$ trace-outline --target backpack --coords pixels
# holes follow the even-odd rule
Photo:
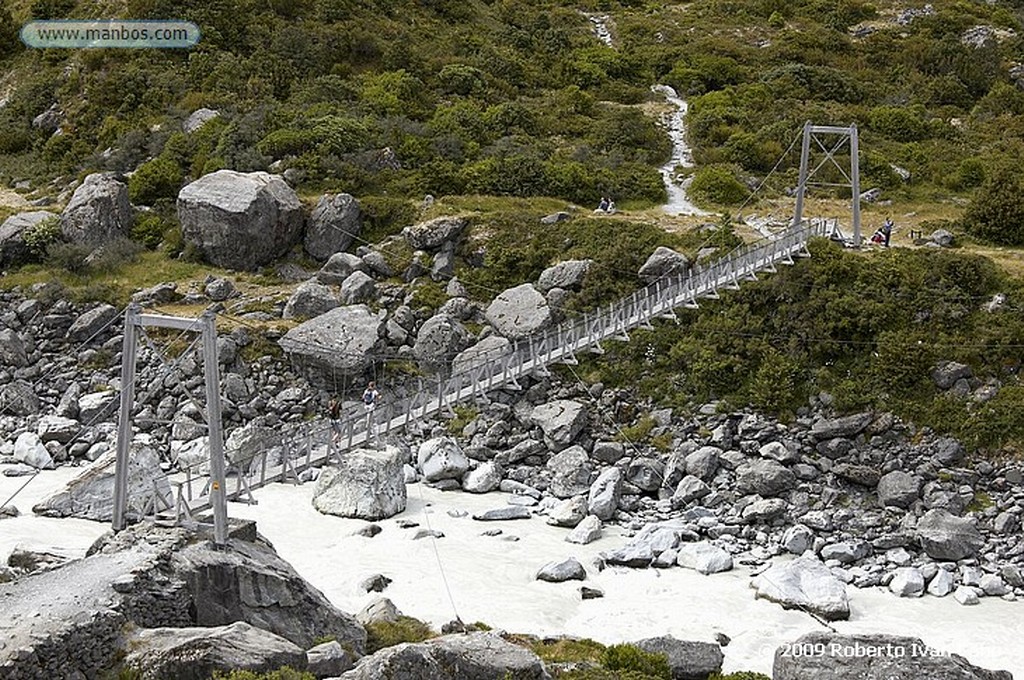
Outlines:
[[[368,389],[363,393],[363,403],[368,406],[374,404],[376,395],[376,391]]]

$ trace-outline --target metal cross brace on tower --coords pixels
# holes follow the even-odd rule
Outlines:
[[[206,311],[199,319],[192,319],[140,313],[140,306],[133,304],[126,309],[123,341],[119,424],[118,429],[112,527],[115,532],[125,529],[128,488],[128,458],[132,438],[131,415],[134,404],[137,348],[142,329],[147,326],[177,329],[183,332],[200,332],[202,337],[209,449],[210,457],[210,500],[214,517],[214,540],[219,546],[227,541],[227,516],[224,454],[215,323],[215,314]]]
[[[804,197],[809,179],[829,161],[836,167],[848,183],[835,184],[833,186],[850,187],[852,192],[852,216],[855,246],[861,246],[859,151],[858,134],[856,124],[845,127],[814,125],[808,121],[804,124],[802,144],[800,171],[796,197],[796,204],[793,225],[798,226],[802,223]],[[849,142],[850,162],[850,174],[835,160],[836,153]],[[809,170],[809,159],[812,141],[825,153],[825,157],[817,166]],[[829,148],[821,141],[821,137],[827,135],[838,136],[838,141]]]

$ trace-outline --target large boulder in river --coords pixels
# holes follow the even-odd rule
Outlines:
[[[845,634],[822,630],[805,634],[793,642],[782,645],[775,653],[772,677],[776,680],[859,680],[867,678],[893,680],[1011,680],[1013,675],[1006,671],[991,671],[974,666],[963,657],[944,650],[931,647],[920,639],[893,635],[861,633]]]
[[[452,216],[443,216],[403,228],[402,234],[413,249],[426,250],[437,248],[450,241],[457,239],[465,229],[468,223],[464,217]]]
[[[304,248],[309,255],[320,260],[325,260],[335,253],[345,251],[349,248],[362,229],[360,208],[355,198],[348,194],[326,194],[320,198],[310,217],[304,239]]]
[[[459,480],[469,469],[469,460],[452,437],[436,437],[423,442],[419,446],[417,452],[417,464],[423,474],[426,481],[434,482],[446,479],[454,479]]]
[[[134,219],[134,213],[128,197],[127,186],[110,174],[95,173],[87,176],[81,185],[76,189],[61,216],[61,231],[68,240],[92,246],[97,246],[120,237],[127,238],[130,234]]]
[[[324,468],[317,481],[312,500],[314,508],[325,514],[374,521],[389,518],[405,510],[407,501],[402,452],[396,447],[390,446],[383,450],[367,449],[357,449],[344,453],[339,464]]]
[[[239,621],[224,626],[176,628],[163,627],[137,630],[129,634],[125,645],[128,650],[124,663],[127,668],[137,671],[141,677],[162,678],[174,678],[178,680],[206,680],[216,672],[231,673],[237,670],[258,673],[273,671],[287,665],[299,672],[305,669],[307,662],[305,651],[290,641],[244,622]]]
[[[849,619],[850,607],[844,583],[837,578],[826,565],[814,557],[808,556],[773,565],[752,580],[751,585],[757,591],[756,596],[780,604],[786,609],[799,609],[806,610],[829,621]]]
[[[110,451],[98,459],[64,487],[41,501],[33,507],[33,513],[51,517],[73,517],[108,522],[112,519],[116,452]],[[126,519],[131,521],[141,519],[155,493],[158,497],[158,507],[163,507],[160,502],[173,503],[173,494],[166,475],[161,469],[159,454],[151,447],[143,443],[134,442],[128,460]]]
[[[360,660],[355,668],[341,676],[345,680],[378,680],[389,678],[408,680],[502,680],[509,677],[518,680],[551,680],[540,657],[527,648],[507,641],[498,634],[490,632],[475,632],[434,638],[421,643],[405,643],[385,648]]]
[[[553,320],[552,314],[546,298],[530,282],[506,290],[498,295],[486,309],[485,315],[489,323],[503,336],[514,339],[530,335],[550,325]]]
[[[9,217],[0,224],[0,268],[22,263],[29,257],[30,253],[24,239],[25,234],[41,223],[53,219],[59,219],[56,214],[45,211],[20,212]]]
[[[306,370],[310,378],[316,380],[318,374],[344,376],[361,376],[373,361],[381,345],[381,332],[384,321],[364,304],[338,307],[307,321],[292,329],[279,340],[279,344],[297,366]]]
[[[240,270],[253,270],[282,256],[301,239],[304,220],[301,204],[293,189],[279,176],[263,172],[243,173],[230,170],[221,170],[202,177],[184,187],[178,195],[177,212],[185,240],[198,248],[209,262],[218,266]]]

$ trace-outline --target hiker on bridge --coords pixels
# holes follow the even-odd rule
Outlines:
[[[334,444],[339,443],[341,436],[341,424],[340,420],[341,410],[341,402],[337,396],[332,396],[327,406],[328,414],[331,423],[332,435],[332,440]]]
[[[380,399],[380,394],[375,385],[375,381],[370,381],[367,386],[362,395],[362,400],[366,413],[366,424],[367,442],[371,437],[375,438],[374,428],[375,426],[374,421],[375,411]]]

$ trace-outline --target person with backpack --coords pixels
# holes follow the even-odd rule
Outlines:
[[[366,422],[367,442],[371,437],[375,438],[374,427],[374,413],[380,399],[380,394],[375,385],[375,381],[370,381],[362,396],[362,400],[366,413]]]
[[[884,247],[888,248],[890,245],[890,240],[891,236],[894,226],[894,224],[891,218],[887,217],[881,228],[884,240]]]
[[[341,402],[335,394],[329,401],[327,406],[328,414],[331,423],[332,435],[332,440],[335,445],[340,442],[341,434],[341,425],[340,421],[341,409]]]

